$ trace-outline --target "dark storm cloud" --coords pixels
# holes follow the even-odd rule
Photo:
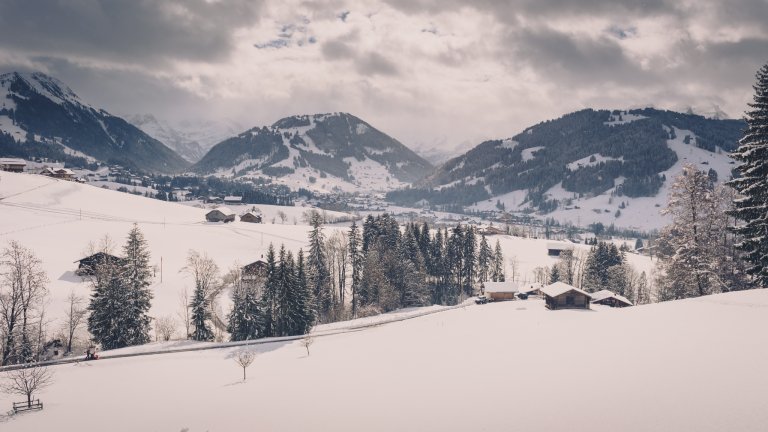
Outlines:
[[[355,61],[357,69],[361,74],[373,76],[378,75],[392,76],[399,75],[399,69],[395,63],[379,53],[371,52],[359,56]]]
[[[202,0],[86,0],[69,1],[48,0],[0,0],[0,47],[13,51],[52,56],[77,56],[123,63],[134,62],[145,64],[161,62],[168,58],[201,61],[219,61],[227,58],[233,45],[233,32],[239,27],[252,24],[257,20],[262,1],[230,0],[215,3]]]
[[[647,74],[641,70],[640,66],[629,59],[615,39],[604,36],[593,38],[589,36],[567,34],[544,27],[512,31],[509,36],[510,44],[506,45],[511,47],[508,54],[515,63],[521,62],[531,67],[544,77],[561,82],[598,84],[602,82],[630,82],[637,84],[647,80]]]

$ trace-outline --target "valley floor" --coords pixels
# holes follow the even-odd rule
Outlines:
[[[761,343],[763,330],[768,327],[768,290],[757,290],[623,309],[598,308],[591,311],[548,311],[540,300],[515,301],[456,309],[356,332],[317,338],[308,355],[297,341],[255,346],[259,354],[242,382],[242,370],[232,361],[236,348],[90,362],[55,367],[55,384],[40,394],[45,410],[0,419],[2,431],[89,430],[132,431],[222,431],[245,430],[282,431],[332,430],[337,431],[512,431],[762,431],[768,423],[768,345]],[[2,411],[18,398],[0,395]]]

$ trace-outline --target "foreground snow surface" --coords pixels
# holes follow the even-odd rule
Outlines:
[[[297,341],[255,346],[259,354],[242,383],[242,372],[232,359],[236,348],[99,361],[54,367],[55,384],[40,394],[45,410],[1,419],[2,431],[87,430],[132,431],[225,431],[248,430],[277,431],[515,431],[763,431],[768,423],[768,346],[764,342],[764,329],[768,327],[768,290],[756,290],[632,308],[583,311],[547,311],[539,299],[465,307],[360,331],[316,338],[309,357]],[[0,394],[0,406],[5,410],[15,398]]]

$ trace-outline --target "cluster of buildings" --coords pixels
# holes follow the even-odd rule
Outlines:
[[[226,223],[235,221],[237,216],[233,211],[226,207],[217,207],[206,214],[206,221],[211,222],[222,222]],[[257,223],[262,223],[262,215],[253,211],[250,211],[240,215],[240,222]]]
[[[512,300],[518,298],[526,298],[532,295],[543,296],[547,308],[552,310],[561,309],[590,309],[590,304],[598,304],[613,307],[622,307],[633,306],[632,302],[625,297],[608,290],[601,290],[592,294],[560,281],[544,286],[538,283],[525,284],[517,281],[510,281],[506,282],[483,282],[483,293],[490,301],[497,301]]]

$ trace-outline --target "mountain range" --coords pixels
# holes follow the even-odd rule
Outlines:
[[[428,162],[398,141],[351,114],[342,113],[301,115],[284,118],[269,126],[253,128],[214,146],[191,170],[203,175],[212,174],[236,178],[270,177],[279,183],[285,184],[295,189],[301,187],[318,191],[345,191],[390,190],[408,185],[418,180],[433,168]]]
[[[241,128],[236,124],[209,120],[171,125],[148,114],[130,116],[127,121],[83,101],[63,83],[43,73],[10,73],[0,75],[0,156],[45,157],[66,161],[70,166],[85,166],[100,162],[127,166],[146,172],[163,173],[186,172],[261,183],[268,182],[320,192],[355,192],[388,191],[387,199],[399,205],[457,209],[535,212],[572,220],[647,224],[647,219],[658,218],[658,210],[626,212],[626,207],[638,203],[654,208],[662,205],[672,179],[685,163],[695,163],[718,182],[730,178],[733,162],[727,154],[736,148],[745,124],[742,120],[723,120],[724,113],[714,106],[709,117],[652,108],[621,110],[582,110],[532,126],[509,138],[488,140],[436,167],[412,150],[351,113],[336,113],[292,116],[238,133]],[[423,153],[439,161],[445,155],[428,149]]]
[[[189,164],[171,149],[121,118],[83,102],[76,94],[59,80],[38,72],[32,73],[13,72],[0,75],[0,147],[0,153],[10,156],[55,158],[80,165],[97,161],[120,165],[146,172],[170,173],[184,170]]]

